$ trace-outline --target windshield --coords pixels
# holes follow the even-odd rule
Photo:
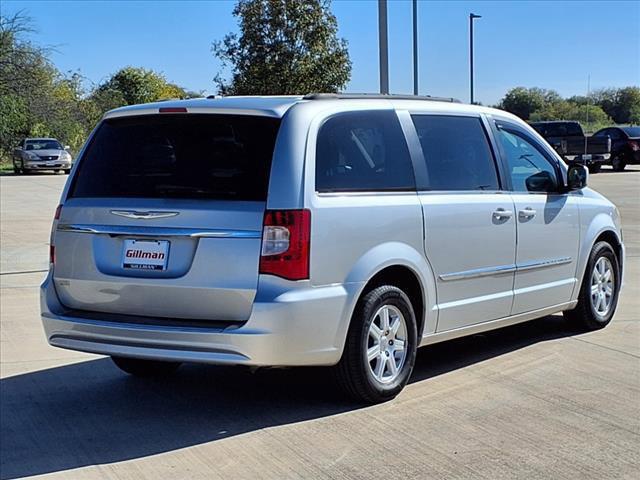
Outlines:
[[[55,140],[48,140],[43,139],[39,140],[26,140],[26,150],[62,150],[63,148],[59,142]]]
[[[186,198],[260,200],[266,199],[272,157],[280,119],[245,115],[195,114],[159,114],[105,120],[96,132],[80,162],[71,192],[73,197],[107,197]]]
[[[640,137],[640,127],[625,127],[621,129],[630,137]]]

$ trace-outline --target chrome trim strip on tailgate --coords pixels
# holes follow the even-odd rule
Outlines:
[[[206,229],[180,228],[153,227],[110,225],[79,224],[59,224],[56,231],[63,232],[83,233],[92,234],[104,234],[114,236],[130,236],[171,237],[212,238],[245,238],[254,239],[261,238],[263,232],[251,230]]]

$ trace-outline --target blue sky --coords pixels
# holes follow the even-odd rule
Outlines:
[[[468,13],[473,12],[484,16],[475,22],[476,64],[476,99],[486,104],[496,103],[510,87],[519,86],[551,88],[566,96],[585,93],[589,74],[592,88],[640,85],[640,1],[485,1],[419,1],[420,93],[456,97],[468,102]],[[37,32],[32,35],[33,41],[57,47],[52,59],[61,71],[78,70],[93,82],[98,83],[125,65],[141,66],[163,72],[169,80],[191,90],[215,93],[213,79],[221,65],[210,53],[211,42],[236,29],[236,19],[231,16],[234,1],[45,1],[2,0],[3,16],[22,9],[33,18]],[[332,10],[337,17],[340,35],[348,40],[353,69],[347,92],[373,92],[378,90],[377,5],[376,0],[333,0]],[[390,88],[393,93],[412,93],[411,2],[407,0],[389,0]]]

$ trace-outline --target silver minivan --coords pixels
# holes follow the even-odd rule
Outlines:
[[[56,212],[51,239],[50,271],[41,288],[42,321],[51,346],[109,355],[120,369],[135,375],[171,374],[183,362],[269,366],[332,365],[340,384],[356,399],[377,403],[394,397],[408,383],[418,347],[521,322],[562,311],[580,329],[605,327],[614,314],[621,285],[624,251],[618,209],[586,185],[588,174],[582,165],[568,168],[554,150],[526,123],[503,111],[427,97],[319,94],[293,97],[228,97],[165,102],[119,108],[106,114],[79,155]]]

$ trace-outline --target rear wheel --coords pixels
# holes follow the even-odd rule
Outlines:
[[[619,172],[624,170],[626,166],[626,162],[619,156],[614,157],[611,162],[613,170]]]
[[[169,362],[113,356],[111,358],[115,365],[123,371],[131,375],[139,377],[151,377],[166,376],[175,372],[179,367],[182,364],[178,362]]]
[[[609,243],[605,242],[598,242],[592,249],[578,297],[578,303],[575,309],[564,312],[565,318],[579,328],[586,330],[595,330],[605,327],[612,319],[617,305],[620,281],[619,265],[616,255]]]
[[[372,403],[378,403],[392,399],[402,390],[408,381],[414,365],[417,345],[417,331],[415,314],[409,299],[403,291],[394,286],[385,285],[376,288],[366,294],[359,302],[352,319],[342,357],[335,369],[337,380],[348,395],[357,400]]]

